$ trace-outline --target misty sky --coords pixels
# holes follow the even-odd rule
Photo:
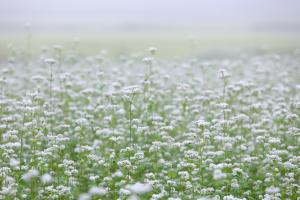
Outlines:
[[[294,29],[299,29],[300,23],[300,0],[106,0],[44,0],[0,0],[0,28],[4,31],[7,29],[16,29],[22,26],[25,22],[29,22],[38,29],[47,27],[61,29],[75,27],[82,27],[98,29],[105,28],[121,29],[130,27],[139,28],[155,27],[162,28],[168,27],[201,29],[205,28],[212,29],[232,28],[245,29],[261,28]]]

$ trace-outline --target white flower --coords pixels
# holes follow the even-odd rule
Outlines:
[[[52,182],[53,180],[51,175],[47,173],[46,173],[41,176],[41,180],[43,184],[48,184]]]
[[[227,71],[226,69],[220,69],[218,73],[219,74],[219,78],[222,79],[226,79],[230,77],[230,75]]]
[[[128,160],[121,160],[123,161],[118,161],[118,163],[117,164],[121,167],[130,168],[131,166],[131,162]]]
[[[150,47],[149,46],[148,51],[153,55],[156,53],[157,49],[156,47]]]
[[[145,183],[141,183],[137,182],[137,183],[130,185],[129,184],[126,188],[132,192],[132,193],[139,194],[143,194],[151,191],[152,190],[152,186],[149,184]]]
[[[94,187],[96,186],[90,188],[88,193],[91,195],[99,195],[103,196],[103,195],[107,194],[107,190],[105,188],[99,187]]]
[[[153,58],[151,57],[145,57],[145,59],[144,57],[142,61],[147,64],[150,65],[152,64],[153,60]]]
[[[11,158],[9,163],[11,167],[16,168],[19,166],[20,162],[17,160],[13,158]]]
[[[124,94],[129,95],[134,95],[140,93],[141,93],[141,89],[140,87],[136,85],[131,85],[133,86],[128,86],[123,88],[122,91]]]
[[[38,170],[34,169],[29,170],[26,174],[25,173],[22,177],[22,179],[27,182],[28,182],[33,178],[37,177],[39,174]]]
[[[140,200],[140,199],[137,195],[133,194],[134,195],[129,196],[128,200]]]
[[[267,188],[265,189],[267,190],[265,190],[267,194],[275,194],[280,192],[280,188],[272,186]]]
[[[225,196],[224,196],[223,200],[247,200],[244,198],[238,198],[231,195],[227,195]]]
[[[119,191],[119,195],[123,196],[127,196],[131,195],[131,191],[126,189],[121,188]]]
[[[56,62],[56,60],[52,58],[46,58],[44,61],[46,64],[51,65],[55,64]]]
[[[123,175],[123,173],[119,170],[114,173],[112,175],[113,179],[115,177],[122,177]]]
[[[144,153],[142,152],[139,152],[135,153],[134,157],[139,160],[142,160],[144,157]]]
[[[189,150],[184,153],[186,158],[193,159],[199,158],[197,157],[199,156],[198,152],[197,152],[193,150]]]
[[[182,179],[186,180],[190,179],[188,178],[190,177],[188,172],[186,171],[182,171],[178,172],[178,173]]]
[[[88,194],[84,193],[85,194],[80,194],[79,198],[77,199],[80,200],[90,200],[91,198],[92,197]]]
[[[209,123],[202,119],[198,119],[200,120],[196,121],[196,124],[200,127],[205,127],[209,125]]]
[[[215,180],[219,180],[225,178],[226,178],[226,174],[224,173],[219,169],[215,169],[213,172],[213,179]]]

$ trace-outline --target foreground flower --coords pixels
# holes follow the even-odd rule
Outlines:
[[[141,183],[137,182],[137,183],[130,185],[129,184],[126,188],[132,192],[132,193],[139,194],[143,194],[151,191],[152,190],[152,186],[149,184],[145,183]]]

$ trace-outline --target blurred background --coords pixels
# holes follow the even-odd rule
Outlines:
[[[43,46],[51,46],[59,44],[65,47],[71,46],[72,40],[78,40],[80,52],[85,55],[96,55],[104,49],[112,56],[117,56],[123,54],[146,51],[148,46],[155,46],[159,48],[159,55],[164,57],[185,56],[193,54],[202,54],[211,55],[222,54],[229,51],[234,52],[246,49],[254,51],[261,51],[271,49],[275,51],[283,51],[299,47],[300,43],[300,1],[296,0],[111,0],[107,1],[101,0],[13,0],[0,0],[0,58],[4,58],[9,55],[9,47],[14,46],[26,46],[29,36],[31,49],[33,54],[38,53]]]

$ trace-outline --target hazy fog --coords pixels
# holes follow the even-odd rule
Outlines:
[[[14,30],[19,30],[25,22],[30,22],[35,30],[71,30],[75,28],[82,28],[87,30],[102,29],[129,30],[183,28],[188,29],[223,30],[258,30],[289,31],[296,32],[300,30],[300,1],[296,0],[146,0],[57,0],[0,0],[0,29],[2,32]]]

